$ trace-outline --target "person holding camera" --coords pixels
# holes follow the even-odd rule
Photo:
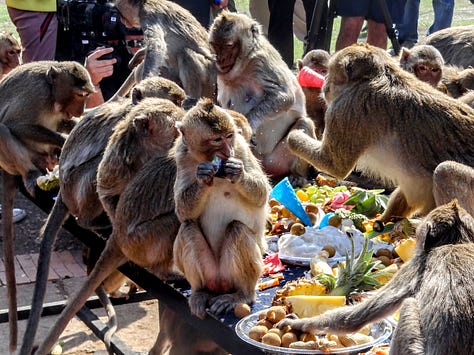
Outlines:
[[[87,108],[95,107],[101,104],[105,101],[101,88],[100,83],[104,78],[111,77],[114,73],[114,66],[117,62],[116,58],[105,59],[101,57],[103,57],[114,52],[114,48],[110,47],[99,47],[87,56],[85,62],[85,66],[91,76],[92,82],[95,88],[95,93],[91,94],[87,102]]]

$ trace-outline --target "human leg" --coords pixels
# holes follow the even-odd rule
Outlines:
[[[429,28],[427,33],[428,35],[439,30],[450,27],[452,23],[452,21],[454,10],[454,0],[433,0],[432,3],[434,14],[434,19],[433,23]]]
[[[23,63],[42,60],[54,60],[56,51],[57,31],[58,24],[55,12],[44,12],[24,11],[8,7],[9,15],[16,28],[21,40],[23,49],[22,55]]]
[[[420,0],[407,0],[404,9],[404,14],[402,22],[396,24],[398,32],[398,38],[401,45],[404,43],[412,43],[414,44],[418,42],[418,24],[419,12]]]
[[[364,17],[341,17],[341,23],[340,28],[336,43],[336,51],[344,48],[352,44],[356,43],[364,21]]]
[[[287,65],[292,69],[294,62],[293,16],[295,0],[268,0],[268,4],[270,13],[268,31],[268,38],[270,42],[278,51]]]
[[[381,48],[386,49],[387,45],[387,36],[386,27],[384,23],[376,22],[372,20],[367,20],[368,28],[367,43],[374,46]]]
[[[208,28],[210,23],[210,13],[211,9],[209,0],[171,0],[186,9],[200,22],[203,27]]]

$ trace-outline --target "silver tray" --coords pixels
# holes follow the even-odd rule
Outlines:
[[[357,354],[360,352],[367,351],[375,345],[386,341],[391,336],[393,328],[391,324],[386,320],[384,320],[374,323],[370,334],[374,339],[374,341],[355,346],[336,349],[329,351],[298,349],[291,349],[263,344],[252,339],[248,336],[250,329],[257,323],[259,316],[259,312],[250,315],[242,319],[236,324],[235,331],[239,338],[252,345],[263,350],[267,354],[285,355],[292,354],[304,354],[308,355],[319,354]]]

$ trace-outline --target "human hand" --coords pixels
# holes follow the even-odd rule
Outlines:
[[[99,47],[86,57],[85,66],[91,76],[92,82],[96,87],[104,77],[108,77],[112,75],[114,68],[114,64],[118,61],[115,58],[111,59],[100,59],[101,57],[114,51],[114,49],[110,47]]]

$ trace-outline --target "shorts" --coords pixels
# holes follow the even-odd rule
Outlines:
[[[404,7],[407,0],[356,0],[358,1],[350,0],[336,0],[336,15],[344,17],[363,17],[366,19],[372,20],[379,23],[385,23],[382,10],[379,1],[385,1],[393,23],[401,23],[403,19]]]

